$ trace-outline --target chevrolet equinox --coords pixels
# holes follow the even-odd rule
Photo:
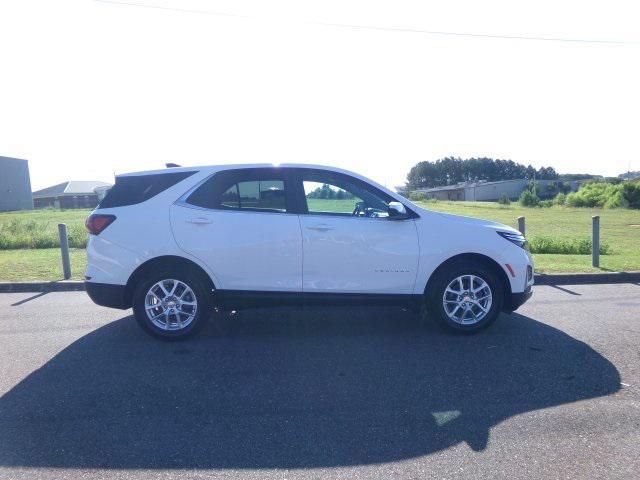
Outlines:
[[[282,165],[234,165],[178,168],[121,175],[86,222],[90,236],[87,252],[86,289],[95,304],[124,309],[132,307],[139,325],[149,333],[164,338],[186,337],[200,330],[215,309],[235,309],[269,305],[396,305],[422,312],[450,331],[472,334],[490,325],[502,311],[512,312],[532,295],[533,265],[526,239],[514,228],[493,222],[431,211],[360,175],[337,168],[286,163]]]

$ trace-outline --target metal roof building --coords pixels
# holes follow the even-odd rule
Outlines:
[[[68,181],[33,192],[33,201],[36,208],[52,207],[57,208],[94,208],[99,202],[101,192],[112,185],[99,181]]]
[[[425,193],[427,197],[442,200],[479,201],[497,201],[504,195],[513,200],[517,199],[523,191],[530,184],[531,180],[525,179],[517,179],[513,180],[466,182],[453,185],[417,190]],[[554,180],[536,180],[536,182],[541,188],[540,193],[541,197],[549,197],[555,195],[562,181]],[[575,191],[579,186],[579,182],[571,182],[571,191]]]

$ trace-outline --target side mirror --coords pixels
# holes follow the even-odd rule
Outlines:
[[[390,219],[395,220],[403,220],[409,218],[409,216],[404,205],[399,202],[390,202],[388,206],[388,214]]]

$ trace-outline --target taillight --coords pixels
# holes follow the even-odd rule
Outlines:
[[[89,233],[95,235],[99,234],[117,218],[113,215],[101,214],[92,214],[86,219],[85,225]]]

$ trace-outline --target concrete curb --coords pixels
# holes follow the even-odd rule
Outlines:
[[[84,281],[53,281],[51,282],[0,282],[0,293],[11,293],[34,292],[56,292],[79,291],[85,291]]]
[[[606,273],[578,273],[556,274],[536,274],[534,277],[534,283],[537,285],[569,285],[592,284],[606,284],[629,283],[640,283],[640,272],[608,272]]]
[[[534,278],[536,285],[565,285],[598,284],[635,283],[640,283],[640,272],[609,272],[607,273],[578,273],[556,274],[536,274]],[[84,281],[53,281],[51,282],[0,282],[0,293],[43,292],[85,291]]]

